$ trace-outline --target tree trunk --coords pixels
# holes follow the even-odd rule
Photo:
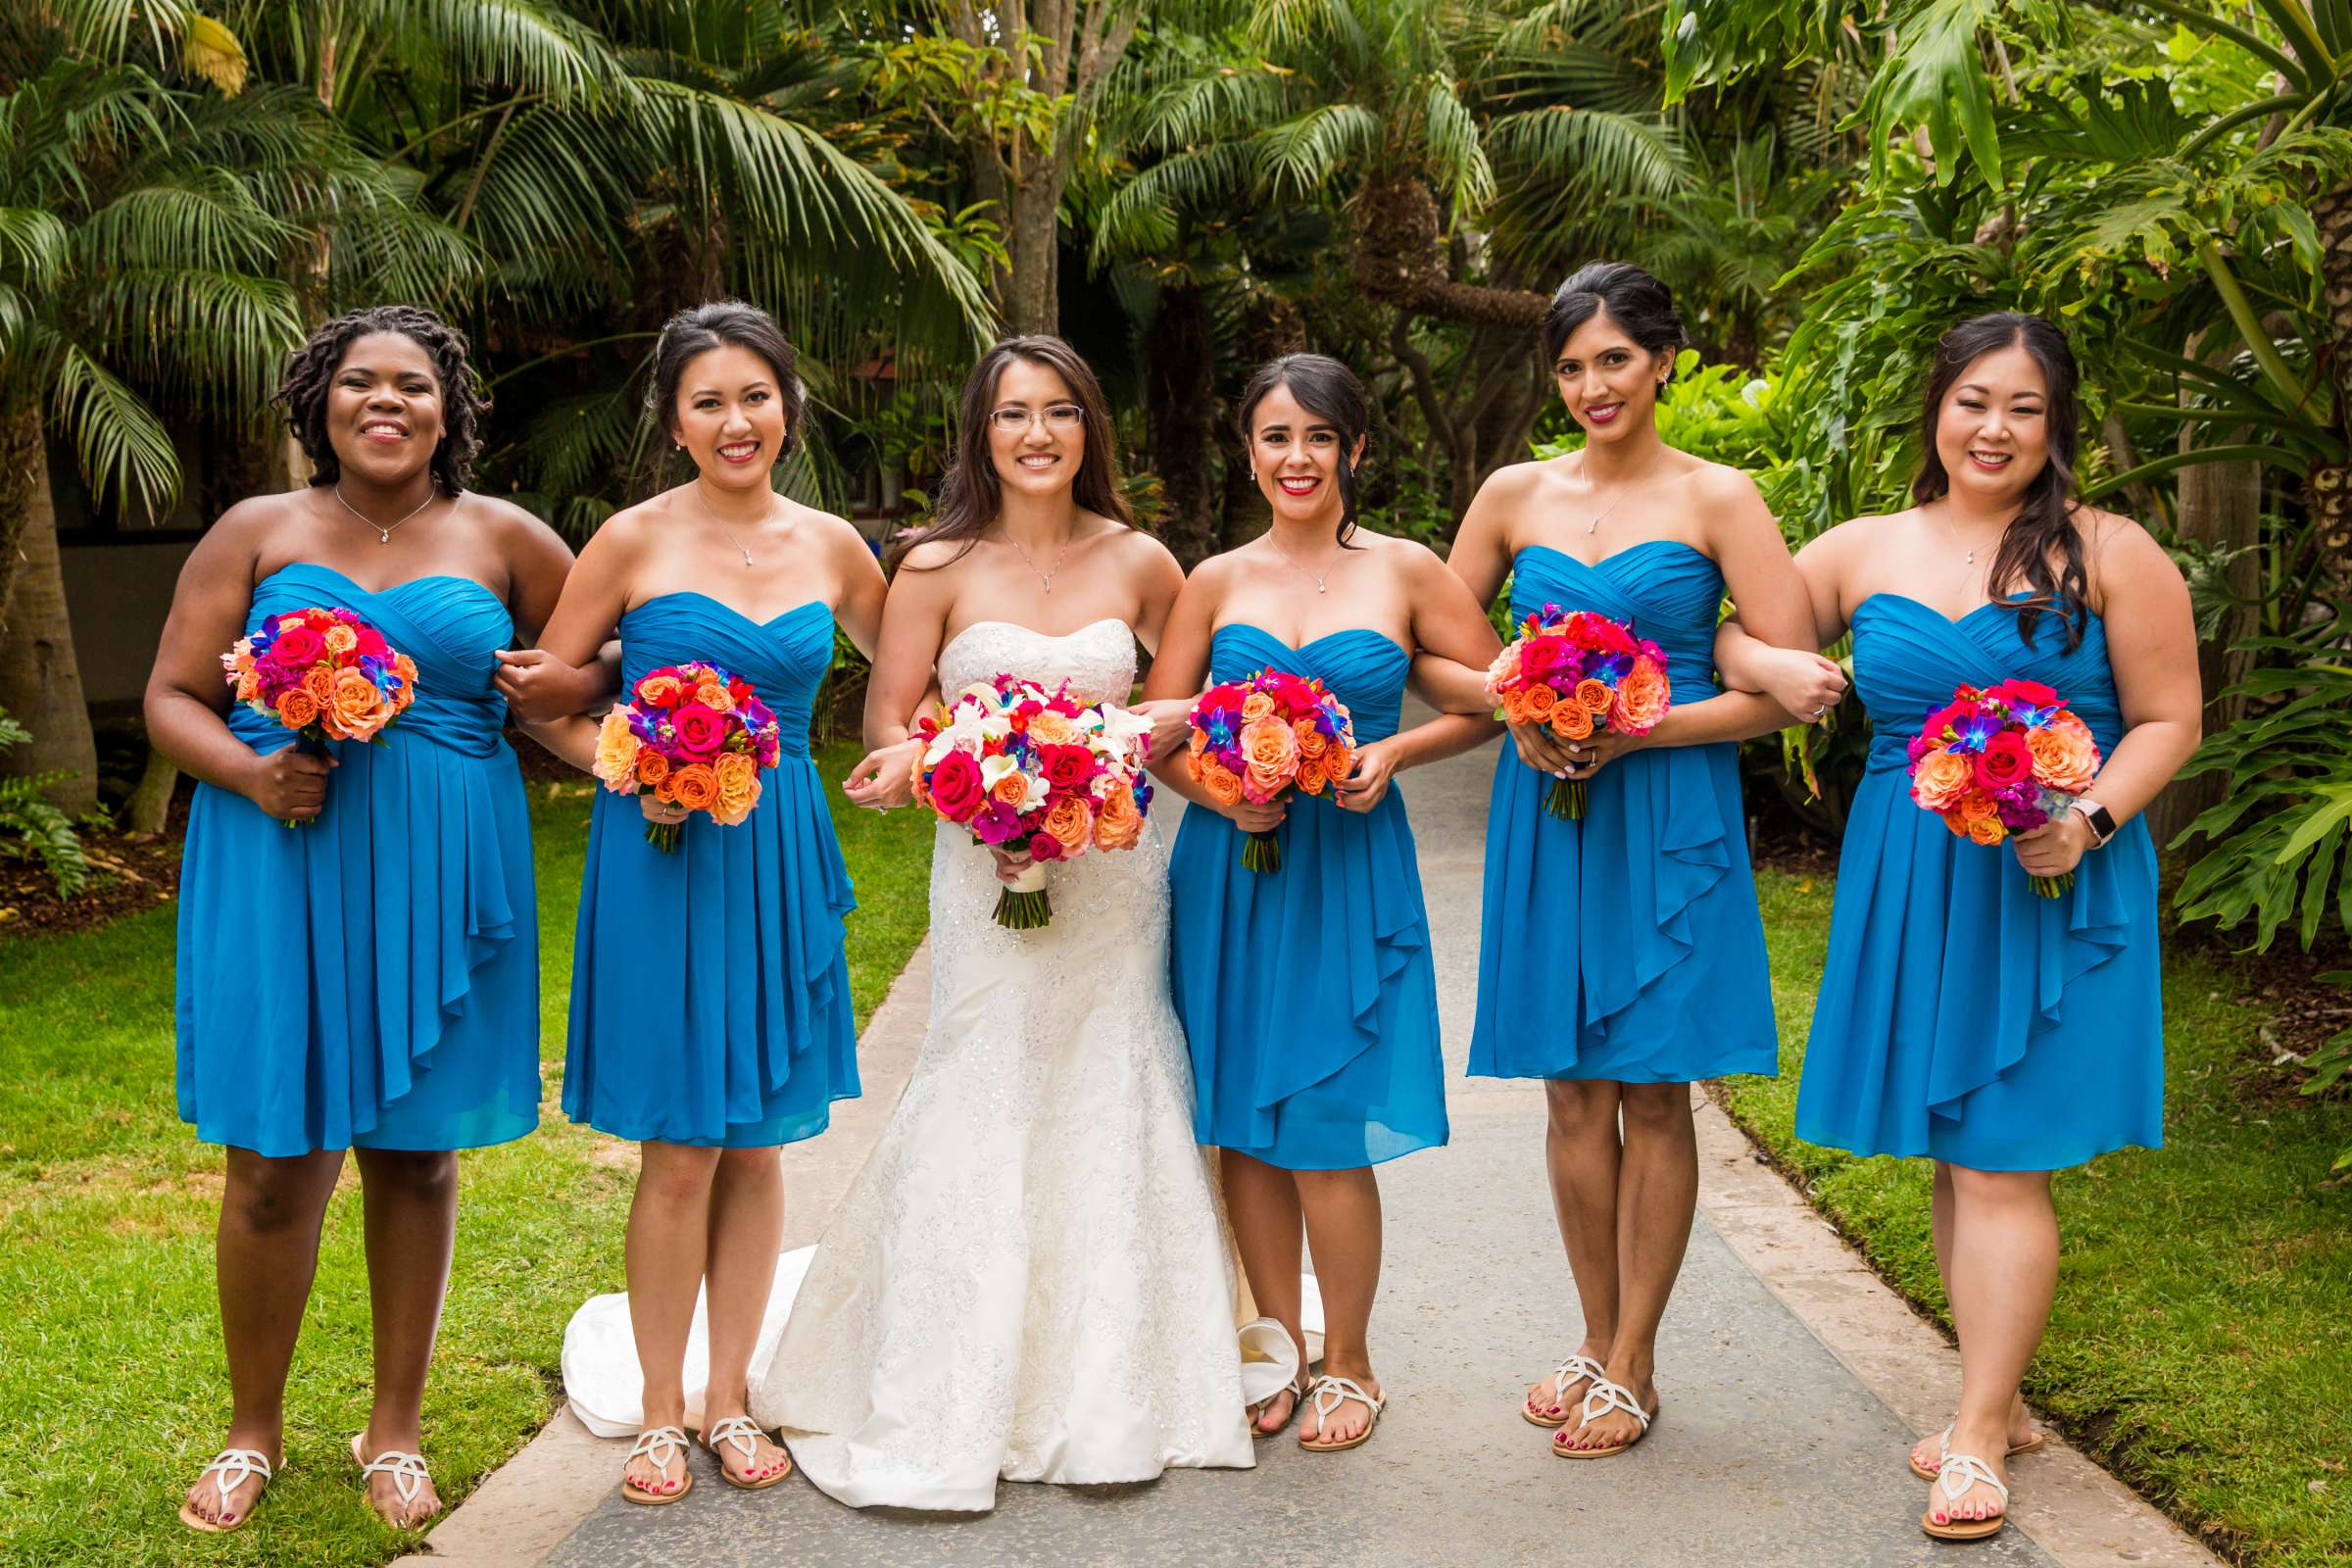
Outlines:
[[[2329,359],[2334,386],[2334,411],[2338,436],[2352,437],[2352,179],[2334,186],[2313,203],[2312,212],[2321,244],[2321,275],[2330,347]],[[2307,499],[2318,525],[2316,534],[2329,583],[2339,591],[2352,587],[2352,464],[2330,464],[2314,466],[2307,481]]]
[[[123,808],[122,822],[128,836],[137,842],[159,837],[164,830],[179,777],[179,770],[151,743],[141,779]]]
[[[60,808],[75,817],[96,808],[96,755],[90,719],[78,672],[56,535],[54,507],[37,406],[10,410],[0,430],[0,455],[8,465],[0,476],[0,538],[14,534],[13,569],[0,608],[0,703],[33,737],[30,743],[0,755],[0,769],[15,774],[64,774],[45,793]]]
[[[1148,410],[1153,467],[1165,486],[1166,510],[1160,537],[1188,570],[1214,550],[1218,500],[1213,478],[1217,409],[1214,384],[1215,349],[1206,296],[1198,286],[1168,285],[1160,290],[1148,335]]]
[[[1441,238],[1436,199],[1418,178],[1408,175],[1382,175],[1369,180],[1356,199],[1352,277],[1360,291],[1377,302],[1400,306],[1414,314],[1529,333],[1536,330],[1549,302],[1547,295],[1528,290],[1462,283],[1451,278]]]
[[[2193,466],[2180,470],[2175,528],[2180,541],[2237,549],[2258,543],[2262,512],[2262,465],[2252,462]],[[2213,638],[2202,642],[2197,653],[2201,685],[2206,701],[2203,718],[2205,734],[2213,735],[2239,716],[2237,703],[2222,701],[2220,694],[2243,675],[2249,660],[2235,646],[2256,629],[2248,610],[2232,609],[2225,614]],[[2230,781],[2218,771],[2168,785],[2147,809],[2149,828],[2160,850],[2201,812],[2220,802]],[[2229,567],[2227,583],[2234,594],[2249,599],[2260,591],[2260,564],[2251,553]],[[2221,439],[2245,439],[2244,431]]]
[[[1013,264],[1000,303],[1008,334],[1058,334],[1058,209],[1068,169],[1063,160],[1032,151],[1021,179],[1011,193],[1011,230],[1005,237]]]

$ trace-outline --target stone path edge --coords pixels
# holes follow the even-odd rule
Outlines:
[[[1959,1387],[1959,1356],[1951,1341],[1881,1277],[1701,1086],[1694,1096],[1700,1168],[1700,1208],[1727,1244],[1824,1347],[1918,1436],[1941,1430]],[[2159,1509],[2068,1442],[2038,1410],[2034,1420],[2051,1434],[2046,1449],[2012,1461],[2013,1522],[2066,1568],[2217,1568],[2222,1560]]]

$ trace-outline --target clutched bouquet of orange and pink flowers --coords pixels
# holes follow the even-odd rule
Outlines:
[[[1938,816],[1952,833],[1988,847],[2065,817],[2089,788],[2102,762],[2089,728],[2051,687],[2034,681],[2010,679],[1988,688],[1958,686],[1949,705],[1931,712],[1907,748],[1912,797],[1921,808]],[[2071,870],[2056,877],[2031,876],[2034,892],[2054,899],[2074,885]]]
[[[1354,744],[1349,710],[1319,681],[1267,667],[1240,680],[1212,686],[1196,701],[1190,715],[1188,772],[1221,805],[1273,803],[1295,788],[1314,796],[1351,771]],[[1249,833],[1242,852],[1242,866],[1253,872],[1277,872],[1281,866],[1280,845],[1271,831]]]
[[[272,615],[220,659],[236,700],[272,718],[316,751],[328,740],[381,743],[381,732],[413,704],[417,670],[410,657],[391,648],[378,630],[347,608],[307,608]]]
[[[628,702],[615,705],[603,721],[592,770],[608,789],[624,796],[650,791],[663,804],[706,812],[720,826],[735,826],[747,819],[762,795],[761,771],[777,766],[780,753],[780,726],[752,684],[710,663],[690,662],[653,669],[636,681]],[[677,848],[683,823],[648,822],[645,839],[666,854]]]
[[[925,743],[914,767],[914,798],[945,821],[970,831],[975,843],[1030,855],[1031,861],[1000,897],[997,923],[1017,930],[1041,928],[1053,919],[1045,867],[1088,852],[1132,849],[1140,840],[1153,790],[1144,770],[1150,748],[1150,721],[1115,704],[1083,704],[1063,685],[1054,690],[1008,674],[966,687],[940,715],[920,719],[916,733]]]
[[[1519,636],[1504,648],[1491,667],[1486,688],[1497,705],[1494,716],[1511,723],[1545,726],[1561,740],[1580,741],[1603,730],[1645,735],[1663,718],[1669,707],[1668,656],[1655,642],[1638,638],[1626,624],[1588,611],[1567,612],[1549,603],[1524,620]],[[1545,797],[1544,808],[1552,816],[1574,820],[1586,815],[1587,790],[1583,780],[1557,779]]]

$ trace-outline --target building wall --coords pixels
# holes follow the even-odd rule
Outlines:
[[[180,568],[195,545],[194,536],[182,534],[146,543],[131,535],[104,544],[61,546],[62,569],[86,701],[102,711],[135,706],[143,694]]]

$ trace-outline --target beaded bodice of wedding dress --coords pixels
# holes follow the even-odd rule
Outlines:
[[[1201,1152],[1194,1143],[1189,1054],[1167,999],[1166,843],[1156,825],[1128,853],[1096,853],[1049,868],[1050,925],[1016,932],[994,922],[999,884],[989,855],[944,823],[937,831],[930,888],[932,993],[928,1032],[901,1102],[819,1246],[752,1410],[760,1423],[781,1428],[800,1466],[828,1494],[848,1504],[975,1511],[993,1506],[997,1479],[1098,1484],[1151,1479],[1169,1466],[1246,1467],[1253,1463],[1241,1396],[1228,1260]],[[950,640],[937,663],[945,694],[1004,672],[1069,686],[1086,701],[1126,700],[1136,671],[1132,631],[1124,622],[1106,619],[1059,637],[985,620]]]

